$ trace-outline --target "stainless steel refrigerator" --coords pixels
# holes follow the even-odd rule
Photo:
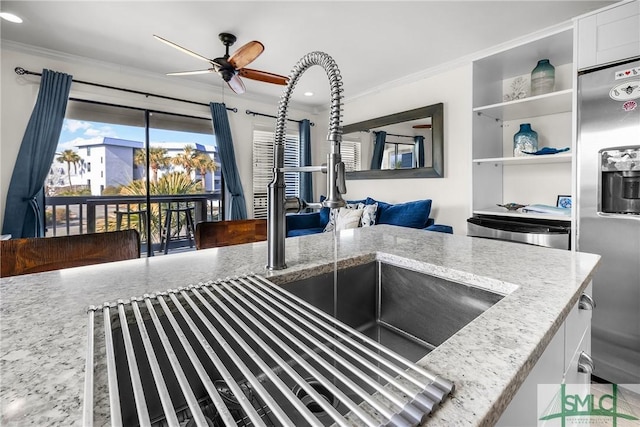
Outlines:
[[[577,204],[577,251],[601,254],[602,259],[593,279],[593,297],[596,304],[592,319],[592,354],[595,364],[594,375],[608,382],[620,384],[640,384],[640,56],[597,68],[579,71],[578,81]]]

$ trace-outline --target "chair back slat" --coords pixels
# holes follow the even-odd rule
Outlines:
[[[201,222],[196,225],[195,237],[196,249],[201,249],[264,241],[267,240],[267,221],[263,219],[249,219],[245,220],[237,220],[206,222]]]
[[[44,238],[31,238],[15,239],[0,241],[1,254],[0,267],[2,277],[49,271],[67,268],[136,258],[140,258],[140,238],[137,230],[132,229],[119,231]]]

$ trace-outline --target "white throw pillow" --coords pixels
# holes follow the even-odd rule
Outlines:
[[[335,215],[336,209],[330,209],[329,212],[329,220],[323,231],[325,232],[329,232],[334,231],[335,227]],[[339,209],[356,209],[360,206],[357,204],[351,204],[347,203],[345,207]]]
[[[359,228],[364,209],[340,208],[335,223],[335,230],[338,231],[348,229]]]
[[[330,209],[329,212],[329,220],[323,231],[326,232],[330,232],[334,231],[335,227],[335,216],[336,210],[334,209]]]
[[[365,227],[372,226],[376,224],[376,214],[378,206],[377,202],[370,205],[366,205],[362,203],[358,203],[358,209],[363,209],[363,213],[361,221],[361,227]]]

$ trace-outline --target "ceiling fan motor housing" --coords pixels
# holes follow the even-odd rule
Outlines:
[[[217,73],[222,77],[225,82],[228,82],[236,73],[235,67],[229,63],[225,57],[221,57],[213,60],[214,65],[217,70]]]
[[[224,67],[226,68],[221,68],[218,72],[218,73],[226,83],[227,82],[236,74],[236,71],[232,68],[228,68]]]

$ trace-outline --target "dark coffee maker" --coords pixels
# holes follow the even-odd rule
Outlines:
[[[608,149],[600,151],[601,159],[601,211],[607,213],[630,214],[640,215],[640,147],[626,147],[617,149]]]

